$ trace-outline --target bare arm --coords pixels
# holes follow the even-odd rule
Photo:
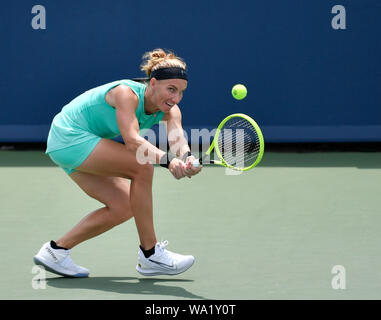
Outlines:
[[[136,153],[137,161],[142,164],[149,162],[152,163],[159,163],[162,156],[166,153],[155,146],[139,135],[139,125],[135,113],[139,102],[138,98],[132,90],[128,86],[120,85],[109,91],[106,96],[106,102],[112,106],[115,107],[118,126],[126,147],[129,150]]]
[[[190,151],[188,143],[184,136],[184,132],[182,126],[182,116],[179,108],[176,104],[163,118],[166,122],[168,140],[171,152],[181,159],[182,159],[185,154]]]
[[[161,159],[166,153],[150,143],[145,139],[139,135],[139,124],[135,114],[139,102],[138,98],[128,86],[121,85],[108,92],[105,99],[108,104],[115,107],[118,126],[121,134],[125,143],[126,148],[136,154],[136,159],[140,164],[153,163],[159,164]],[[169,164],[168,168],[172,175],[177,179],[183,178],[185,175],[185,164],[181,161],[177,159],[173,159]]]
[[[196,174],[200,172],[202,167],[196,168],[193,167],[193,161],[196,160],[194,156],[189,156],[184,159],[184,157],[190,150],[187,140],[184,135],[184,131],[182,125],[182,116],[179,108],[176,104],[164,118],[162,119],[166,121],[167,132],[170,149],[174,154],[185,162],[187,168],[185,174],[189,177]]]

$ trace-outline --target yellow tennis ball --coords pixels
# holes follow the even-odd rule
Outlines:
[[[241,84],[237,84],[233,86],[232,90],[232,94],[235,99],[240,100],[244,99],[245,98],[247,94],[247,90],[245,86]]]

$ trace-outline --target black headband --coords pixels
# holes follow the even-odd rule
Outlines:
[[[177,67],[169,67],[165,68],[162,68],[155,70],[151,72],[150,78],[156,78],[157,80],[174,79],[181,79],[188,80],[187,76],[187,72],[183,68]]]

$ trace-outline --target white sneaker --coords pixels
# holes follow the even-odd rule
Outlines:
[[[89,273],[89,270],[75,264],[70,257],[70,250],[58,249],[53,249],[50,244],[50,242],[46,242],[39,251],[34,257],[34,264],[43,266],[47,270],[56,274],[68,277],[88,277]]]
[[[168,245],[168,241],[160,242],[156,243],[155,248],[155,253],[146,259],[141,249],[139,249],[138,254],[138,263],[136,269],[139,273],[145,276],[164,275],[175,275],[184,272],[192,266],[194,262],[194,257],[190,255],[182,255],[171,252],[164,248]]]

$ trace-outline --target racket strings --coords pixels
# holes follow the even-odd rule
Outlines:
[[[240,117],[235,117],[227,121],[222,128],[218,140],[218,147],[225,162],[229,165],[239,168],[243,168],[251,166],[256,160],[260,152],[260,140],[255,128],[248,120]]]

